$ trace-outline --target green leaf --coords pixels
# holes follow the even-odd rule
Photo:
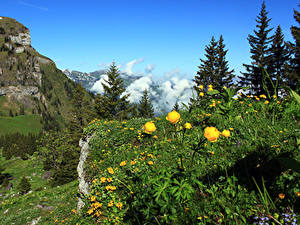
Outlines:
[[[205,94],[209,95],[213,95],[221,93],[219,91],[214,89],[215,90],[209,91]]]
[[[294,171],[298,173],[300,173],[300,162],[297,161],[297,160],[289,158],[278,158],[278,160],[284,167],[288,169],[292,169]]]

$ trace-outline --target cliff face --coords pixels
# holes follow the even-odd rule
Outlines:
[[[12,18],[4,17],[0,17],[0,116],[7,116],[9,111],[17,112],[21,106],[25,106],[25,112],[30,113],[37,113],[41,114],[44,112],[51,114],[55,117],[62,117],[63,120],[68,118],[72,107],[71,102],[72,90],[74,89],[75,83],[69,80],[61,71],[57,69],[55,63],[50,59],[38,53],[31,45],[31,38],[29,29]]]

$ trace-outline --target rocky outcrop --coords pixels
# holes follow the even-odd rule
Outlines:
[[[84,206],[85,205],[82,199],[85,196],[83,195],[88,195],[90,191],[90,186],[89,184],[86,180],[86,176],[85,163],[87,159],[89,152],[89,143],[93,136],[94,135],[89,135],[90,136],[86,136],[84,139],[80,139],[79,145],[81,148],[80,158],[77,169],[79,182],[79,186],[78,188],[79,194],[77,208],[77,212],[80,212],[81,210]]]
[[[19,33],[19,34],[15,36],[11,35],[8,36],[10,40],[14,43],[18,45],[25,46],[31,46],[31,37],[29,31],[25,33]]]

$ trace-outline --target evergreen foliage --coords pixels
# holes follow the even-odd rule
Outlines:
[[[288,84],[292,89],[297,90],[298,94],[300,91],[300,27],[292,26],[291,28],[291,32],[293,37],[295,40],[295,44],[289,43],[290,48],[292,53],[294,57],[292,59],[291,57],[290,64],[291,70],[287,77],[288,81]],[[294,10],[294,17],[298,24],[300,24],[300,13],[296,10]]]
[[[17,187],[17,188],[22,195],[28,193],[30,191],[31,187],[31,185],[28,180],[25,176],[23,176]]]
[[[193,87],[197,94],[197,97],[199,97],[199,85],[203,85],[206,89],[208,85],[212,84],[215,89],[221,91],[222,87],[224,86],[228,87],[232,86],[233,79],[235,74],[233,74],[234,70],[230,70],[228,66],[228,62],[226,59],[226,55],[228,50],[225,50],[225,45],[223,42],[223,37],[221,34],[218,43],[213,36],[209,44],[205,49],[206,53],[205,55],[206,59],[200,59],[201,63],[199,67],[198,65],[199,70],[193,81],[194,81],[195,85]]]
[[[154,110],[152,104],[151,104],[147,89],[145,89],[143,93],[143,95],[139,103],[138,107],[138,111],[139,117],[150,118],[154,116]]]
[[[130,105],[128,100],[129,94],[122,95],[125,91],[124,82],[122,78],[120,77],[120,73],[117,67],[114,61],[107,72],[108,79],[105,83],[101,82],[104,89],[104,93],[102,95],[98,94],[95,99],[95,108],[96,112],[100,118],[119,119],[126,119],[129,117],[129,113],[132,111],[132,107]]]
[[[3,149],[2,154],[7,160],[14,156],[16,157],[20,157],[25,160],[28,158],[28,155],[32,155],[37,149],[37,145],[36,141],[40,138],[40,134],[34,135],[36,134],[29,133],[28,135],[24,135],[20,133],[11,133],[13,134],[8,134],[0,136],[0,148],[2,148]]]
[[[250,91],[254,94],[258,95],[264,93],[263,86],[263,82],[266,75],[264,70],[269,64],[269,59],[270,49],[269,44],[272,40],[272,37],[269,37],[269,33],[272,29],[268,29],[268,24],[271,19],[268,19],[267,15],[268,13],[266,10],[265,2],[263,2],[261,10],[259,15],[256,20],[258,24],[255,26],[259,29],[254,30],[254,35],[249,35],[247,38],[251,48],[250,50],[252,62],[251,65],[243,64],[247,72],[243,73],[239,78],[240,80],[239,85],[243,87],[250,86]]]
[[[269,61],[267,67],[267,71],[270,76],[275,87],[276,89],[276,86],[283,86],[285,82],[285,78],[287,73],[288,68],[288,64],[290,57],[290,53],[288,48],[284,41],[284,36],[282,33],[281,27],[279,26],[278,26],[272,40],[270,53],[269,57]],[[275,95],[274,94],[278,95],[278,89],[276,90],[276,94],[274,88],[269,79],[266,79],[266,84],[271,96]]]
[[[64,184],[74,180],[77,178],[77,167],[79,160],[80,153],[80,149],[78,145],[78,141],[74,144],[74,136],[66,129],[58,133],[54,131],[45,132],[40,140],[38,150],[39,156],[43,164],[44,170],[48,171],[49,169],[53,175],[51,182],[52,186]]]

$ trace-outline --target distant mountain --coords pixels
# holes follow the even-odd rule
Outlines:
[[[24,110],[25,114],[47,114],[61,121],[65,121],[69,120],[71,111],[73,107],[71,103],[72,93],[77,84],[69,79],[63,72],[58,69],[52,60],[38,53],[31,45],[31,38],[29,29],[14,19],[7,17],[0,17],[0,116],[14,115]]]
[[[130,103],[138,103],[142,95],[144,90],[147,89],[149,93],[150,100],[154,108],[156,115],[161,114],[163,112],[167,112],[171,110],[176,102],[188,104],[189,100],[192,95],[192,81],[187,79],[180,79],[176,77],[172,77],[167,80],[154,81],[151,75],[139,76],[128,75],[127,73],[121,71],[120,74],[124,81],[125,87],[126,89],[125,94],[130,94],[129,99]],[[67,69],[63,71],[66,76],[77,83],[81,83],[89,91],[95,93],[103,93],[102,83],[107,79],[106,70],[100,70],[88,73],[81,72],[77,71],[71,71]]]
[[[87,73],[73,70],[71,71],[67,69],[63,71],[63,72],[68,78],[77,83],[81,83],[85,89],[86,88],[89,91],[94,93],[98,93],[97,92],[93,87],[96,82],[102,80],[100,79],[104,79],[106,74],[106,70],[98,70],[93,72]],[[130,84],[139,79],[143,77],[141,76],[135,76],[129,75],[125,72],[121,72],[120,75],[123,78],[125,87],[128,87]]]

